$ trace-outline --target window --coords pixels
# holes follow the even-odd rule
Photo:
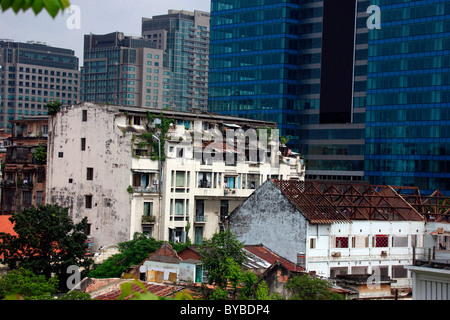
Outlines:
[[[212,173],[210,172],[199,172],[198,175],[198,188],[211,188],[211,181]]]
[[[406,236],[393,236],[392,241],[392,246],[395,247],[408,247],[408,237]]]
[[[87,168],[87,180],[93,180],[94,173],[94,169],[92,168]]]
[[[195,238],[194,240],[195,244],[202,244],[203,236],[203,227],[195,227]]]
[[[377,236],[373,237],[373,247],[388,247],[388,236],[386,235],[375,235]]]
[[[63,158],[64,154],[63,152],[59,152],[58,155],[59,158]]]
[[[185,185],[185,172],[181,171],[177,171],[176,174],[175,186],[178,187],[184,187]]]
[[[87,110],[82,110],[82,120],[83,122],[87,122]]]
[[[335,240],[335,248],[348,248],[348,237],[336,237]]]
[[[149,217],[153,215],[153,202],[144,202],[143,216],[147,216]]]
[[[41,191],[37,191],[36,196],[36,203],[37,205],[41,205],[43,202],[43,192]]]
[[[392,278],[407,278],[407,269],[405,269],[403,265],[398,265],[400,266],[392,266]]]
[[[310,249],[315,249],[316,247],[316,238],[310,238]]]
[[[367,248],[368,246],[368,237],[366,236],[355,236],[353,237],[352,238],[352,248]]]
[[[91,195],[85,195],[85,208],[90,209],[92,208],[92,202],[93,196]]]
[[[175,199],[175,215],[183,215],[184,213],[184,200],[180,199]]]
[[[227,188],[234,189],[235,187],[235,177],[225,177],[224,179],[225,187]]]
[[[81,150],[84,151],[86,150],[86,138],[81,138]]]
[[[221,220],[228,216],[229,210],[229,204],[228,200],[221,200],[220,211],[220,216]]]
[[[23,197],[22,202],[24,207],[27,208],[31,207],[32,201],[32,192],[30,191],[23,191],[22,196]]]

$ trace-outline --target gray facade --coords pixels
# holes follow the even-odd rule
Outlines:
[[[297,261],[298,254],[306,252],[308,221],[297,209],[283,194],[279,188],[269,179],[259,188],[244,202],[229,215],[229,227],[238,240],[248,245],[257,244],[261,243],[265,246],[272,249],[280,255],[291,261]]]
[[[57,100],[65,105],[75,104],[80,101],[79,90],[80,85],[79,78],[79,61],[73,50],[52,47],[40,42],[32,42],[22,43],[9,40],[0,40],[0,127],[10,131],[12,127],[10,121],[19,119],[23,116],[35,116],[47,114],[46,104]]]

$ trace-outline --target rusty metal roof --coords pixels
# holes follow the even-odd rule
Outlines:
[[[343,222],[350,222],[354,220],[413,221],[423,221],[425,218],[391,186],[378,186],[369,184],[305,181],[274,181],[274,182],[283,193],[311,223],[323,224]]]
[[[345,223],[350,222],[350,219],[343,214],[322,192],[315,187],[315,185],[309,182],[293,180],[272,180],[281,191],[290,201],[311,223],[318,224]]]

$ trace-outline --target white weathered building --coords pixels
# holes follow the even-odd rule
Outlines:
[[[164,110],[82,103],[64,108],[49,119],[47,201],[70,208],[70,213],[76,222],[87,216],[96,252],[100,247],[130,240],[136,232],[146,233],[158,240],[184,241],[187,236],[194,244],[211,236],[220,229],[222,220],[267,179],[304,180],[305,167],[299,156],[294,153],[289,154],[277,143],[267,143],[263,135],[257,141],[257,146],[264,151],[254,158],[249,150],[248,139],[243,149],[236,139],[226,140],[226,132],[241,129],[246,134],[254,129],[269,129],[275,133],[275,123],[209,114],[196,114]],[[244,153],[247,157],[241,162],[239,157]],[[226,159],[237,159],[234,163]],[[223,141],[217,138],[223,134]],[[162,156],[159,163],[159,150]]]
[[[420,213],[391,187],[385,186],[330,184],[315,182],[277,181],[268,181],[232,212],[227,220],[230,229],[243,244],[261,243],[290,260],[295,261],[309,272],[313,272],[322,277],[335,278],[339,275],[374,275],[368,279],[376,284],[377,279],[389,278],[395,280],[392,288],[411,288],[411,275],[405,267],[412,265],[415,259],[424,258],[435,243],[430,236],[430,228],[425,216]],[[448,230],[450,224],[442,222],[438,225]],[[439,254],[444,254],[446,250],[440,250]],[[436,228],[433,222],[432,231]]]

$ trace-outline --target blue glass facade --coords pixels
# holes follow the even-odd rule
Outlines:
[[[370,182],[375,184],[409,186],[418,186],[425,194],[438,189],[449,195],[450,190],[450,30],[450,1],[439,0],[413,1],[401,1],[397,0],[385,1],[372,1],[380,7],[382,19],[381,29],[370,30],[369,37],[366,124],[366,136],[365,175]]]
[[[212,112],[277,122],[281,135],[290,138],[289,146],[303,155],[307,161],[307,176],[313,179],[362,180],[364,171],[364,134],[368,31],[366,27],[368,1],[348,1],[339,3],[334,0],[212,0],[211,19],[209,108]],[[329,54],[324,54],[325,47]]]
[[[234,0],[211,0],[211,29],[210,52],[209,85],[209,109],[218,113],[277,122],[284,136],[290,134],[295,136],[296,122],[296,114],[295,109],[298,80],[299,32],[299,10],[300,6],[293,1],[279,0],[242,1]]]

